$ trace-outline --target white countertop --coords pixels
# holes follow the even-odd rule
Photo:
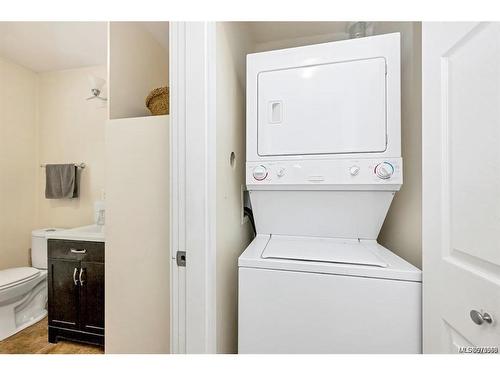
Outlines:
[[[49,239],[60,239],[75,240],[84,241],[105,242],[105,226],[97,225],[93,224],[95,225],[91,225],[68,229],[58,230],[47,233],[46,238]]]

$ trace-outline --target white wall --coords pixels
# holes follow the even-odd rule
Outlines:
[[[169,303],[170,296],[169,269],[170,260],[169,245],[169,125],[168,116],[156,116],[147,118],[109,120],[106,129],[106,184],[107,190],[105,274],[105,301],[106,353],[169,353],[170,334]]]
[[[37,172],[36,159],[36,139],[37,79],[36,74],[20,66],[0,58],[0,207],[0,269],[29,265],[29,251],[31,243],[31,231],[35,224],[36,176]]]
[[[169,59],[169,52],[164,43],[159,43],[152,33],[146,29],[141,22],[109,22],[109,71],[110,91],[110,119],[146,116],[152,115],[145,104],[146,97],[153,89],[168,85]]]
[[[217,353],[237,353],[237,306],[238,276],[237,259],[252,239],[251,227],[248,222],[242,223],[241,188],[245,183],[245,90],[246,54],[253,48],[247,30],[243,24],[223,22],[217,24],[216,44],[217,48],[216,95],[216,120],[217,124],[216,137],[217,148],[216,189],[217,202],[216,227],[217,258],[216,267],[217,329]],[[231,152],[236,156],[234,166],[229,165]]]
[[[107,115],[107,104],[95,99],[89,101],[85,100],[90,94],[88,75],[92,74],[105,79],[107,72],[105,66],[91,67],[51,72],[39,74],[38,98],[39,96],[37,145],[38,151],[38,164],[59,163],[86,162],[86,168],[81,170],[80,187],[80,195],[78,199],[46,199],[44,194],[45,188],[45,168],[37,168],[35,172],[38,178],[37,189],[37,227],[75,227],[94,223],[93,210],[94,201],[99,200],[105,187],[104,175],[105,139],[105,127]],[[105,90],[102,96],[107,96]]]

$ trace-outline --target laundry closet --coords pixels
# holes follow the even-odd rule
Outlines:
[[[277,184],[289,177],[295,160],[300,165],[300,155],[311,154],[310,149],[315,149],[311,160],[322,160],[332,147],[345,154],[360,152],[384,152],[386,148],[386,132],[377,132],[377,115],[381,127],[387,126],[383,118],[387,115],[378,110],[384,106],[368,100],[374,107],[365,107],[360,116],[366,115],[374,127],[356,129],[356,122],[347,126],[356,142],[348,144],[349,134],[342,134],[343,144],[335,144],[335,134],[316,134],[313,125],[305,131],[292,125],[307,117],[301,111],[302,102],[285,102],[270,97],[249,101],[248,63],[247,54],[270,51],[284,62],[296,59],[293,50],[278,51],[282,49],[346,40],[358,36],[360,24],[345,22],[262,22],[234,23],[217,23],[217,297],[217,352],[237,352],[238,335],[246,334],[242,329],[246,316],[238,312],[238,297],[241,309],[247,309],[246,301],[242,303],[242,279],[241,270],[239,275],[240,290],[238,296],[238,257],[251,241],[254,235],[251,222],[245,214],[245,206],[258,205],[254,218],[257,232],[304,236],[328,237],[329,223],[312,223],[307,218],[316,210],[336,223],[336,229],[349,228],[349,195],[339,199],[313,198],[305,207],[294,189],[263,194],[259,187],[248,195],[246,189],[253,190],[248,184],[271,178],[271,184]],[[400,33],[400,55],[401,125],[396,131],[396,137],[401,137],[401,169],[387,160],[387,164],[373,166],[376,176],[401,172],[402,189],[396,192],[385,218],[378,218],[382,226],[377,239],[378,243],[411,264],[417,267],[421,266],[421,226],[420,101],[420,24],[409,22],[376,22],[361,25],[362,32],[371,35]],[[325,66],[307,67],[312,61],[301,69],[278,70],[277,74],[259,73],[259,91],[268,86],[302,100],[319,111],[335,111],[335,103],[323,102],[319,94],[308,99],[294,92],[307,89],[304,82],[294,87],[294,74],[310,75],[317,80],[312,83],[317,94],[329,89],[327,79],[330,73],[337,75],[337,80],[345,78],[347,72],[339,65],[335,72],[326,72]],[[370,91],[378,88],[367,87],[363,74],[374,74],[387,65],[375,54],[373,59],[357,64],[356,89]],[[363,215],[362,193],[353,202],[360,215],[355,227],[362,232],[364,219],[368,220],[376,209],[366,209]],[[277,244],[266,249],[272,257],[296,257],[297,254],[279,254],[284,249]],[[355,176],[366,167],[344,161],[345,169]],[[353,99],[362,100],[363,92],[338,92],[339,100],[354,94]],[[255,310],[266,307],[254,294],[249,301],[253,301]],[[414,305],[416,324],[420,330],[420,306]],[[277,126],[260,127],[261,116]],[[239,265],[249,266],[252,260],[245,254]],[[263,343],[253,326],[251,339]],[[258,160],[248,160],[250,144],[250,155],[258,149]],[[272,167],[263,160],[282,159]],[[411,350],[420,351],[420,342],[417,338]],[[285,119],[289,128],[286,132],[278,125]],[[315,171],[307,176],[315,175],[321,184],[322,173]],[[272,342],[272,323],[265,334]],[[354,237],[354,233],[344,232],[337,237]],[[342,223],[341,214],[333,211],[340,208],[347,220]],[[247,131],[259,121],[258,132]],[[272,72],[279,68],[270,66],[261,71]],[[282,352],[294,352],[293,344]],[[237,314],[240,314],[239,331],[237,336]],[[306,60],[308,51],[304,50],[301,63]],[[247,342],[242,348],[240,336],[240,351],[246,352]],[[318,197],[325,192],[318,191],[311,197]],[[379,88],[384,91],[386,83],[380,82]],[[324,55],[319,52],[311,55],[315,58]],[[317,117],[316,125],[321,127],[321,118]],[[247,352],[258,352],[260,348],[255,347]],[[278,85],[287,82],[286,90]],[[272,216],[281,209],[282,215]],[[281,161],[288,158],[289,166]],[[286,252],[293,248],[289,243]],[[287,304],[291,300],[283,296]],[[267,286],[276,282],[269,280]],[[286,233],[290,227],[293,233]],[[304,215],[294,211],[294,207]],[[378,234],[379,226],[373,234]],[[266,352],[261,346],[260,352]]]

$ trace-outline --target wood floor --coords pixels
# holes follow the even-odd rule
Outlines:
[[[41,321],[6,339],[0,342],[0,354],[104,354],[104,350],[101,347],[65,341],[60,341],[56,344],[49,343],[47,333],[48,326],[47,317]]]

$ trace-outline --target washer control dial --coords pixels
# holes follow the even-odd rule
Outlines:
[[[385,180],[391,178],[394,172],[394,168],[393,165],[388,162],[383,162],[378,164],[375,168],[375,173],[380,179],[384,179]]]
[[[261,165],[257,166],[253,169],[253,176],[255,180],[260,181],[264,180],[267,177],[268,173],[267,169],[265,166]]]

